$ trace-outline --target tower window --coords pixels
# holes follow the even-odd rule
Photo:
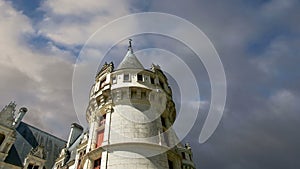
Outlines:
[[[148,82],[149,76],[145,75],[143,80],[145,81],[143,82]]]
[[[80,169],[81,161],[81,159],[78,160],[78,165],[77,169]],[[80,158],[81,158],[81,157],[80,156]]]
[[[34,165],[33,164],[29,164],[27,168],[28,169],[33,169]]]
[[[137,80],[141,82],[143,81],[143,75],[139,74],[137,76]]]
[[[137,91],[135,90],[131,90],[131,98],[137,98]]]
[[[106,78],[105,78],[101,80],[100,85],[102,87],[103,87],[106,80]]]
[[[100,86],[100,82],[96,82],[94,89],[94,92],[97,92],[98,91]]]
[[[185,154],[183,151],[182,154],[183,159],[186,159]]]
[[[150,77],[151,84],[154,84],[155,82],[153,77]]]
[[[94,169],[100,169],[101,165],[101,158],[100,158],[94,161]]]
[[[97,139],[96,148],[100,147],[102,145],[104,136],[104,129],[102,130],[97,133]]]
[[[114,84],[118,83],[117,82],[116,76],[112,76],[112,83]]]
[[[166,125],[165,118],[161,117],[162,126],[165,127],[166,127]]]
[[[159,83],[162,89],[164,88],[164,85],[162,81],[160,80],[159,79]]]
[[[0,134],[0,144],[1,146],[5,138],[5,135],[4,134]]]
[[[126,82],[130,81],[129,78],[129,74],[124,74],[123,81]]]
[[[170,160],[168,160],[169,169],[173,169],[174,167],[173,166],[173,162]]]
[[[141,98],[143,99],[147,99],[147,96],[146,91],[142,91],[141,94]]]

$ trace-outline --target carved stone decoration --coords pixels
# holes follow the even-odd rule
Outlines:
[[[42,169],[44,166],[46,161],[46,157],[44,147],[40,145],[39,145],[36,147],[31,149],[31,151],[30,151],[25,159],[24,164],[24,168],[28,168],[28,166],[31,166],[38,167],[38,169]]]
[[[46,159],[45,150],[44,152],[44,147],[39,145],[39,147],[38,145],[35,149],[34,147],[30,152],[30,155],[32,155],[39,158],[44,159]]]
[[[13,123],[15,120],[14,116],[15,110],[16,105],[15,102],[10,102],[8,106],[7,104],[2,110],[0,113],[0,124],[1,124],[7,127],[12,128],[13,128]]]

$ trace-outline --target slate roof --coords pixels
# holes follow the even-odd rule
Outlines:
[[[129,48],[127,53],[126,55],[122,61],[117,68],[118,69],[127,69],[131,68],[136,69],[144,69],[143,65],[142,65],[133,52],[132,48]]]
[[[16,129],[16,140],[14,144],[10,150],[5,162],[18,166],[22,166],[26,157],[31,150],[31,149],[36,147],[40,145],[44,146],[44,149],[46,153],[46,161],[45,168],[47,169],[51,169],[54,164],[55,160],[58,156],[60,152],[61,149],[65,146],[66,142],[66,141],[50,134],[32,126],[23,122],[22,121]]]

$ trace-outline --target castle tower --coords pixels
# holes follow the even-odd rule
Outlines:
[[[179,143],[177,145],[177,138],[171,127],[175,120],[176,116],[176,112],[174,103],[172,99],[172,91],[168,84],[167,78],[157,65],[153,65],[149,70],[145,69],[134,54],[130,39],[127,53],[119,66],[115,70],[113,63],[105,63],[95,78],[95,84],[91,87],[89,105],[87,109],[86,116],[89,126],[88,134],[84,137],[82,133],[82,139],[77,146],[76,159],[74,163],[76,168],[93,169],[130,169],[134,168],[139,169],[181,169],[183,166],[182,156],[191,152]],[[192,164],[190,168],[194,168],[193,162]],[[71,161],[69,166],[74,164]]]
[[[18,113],[15,113],[16,104],[14,102],[10,102],[9,104],[4,107],[0,113],[0,166],[4,166],[7,164],[2,163],[6,158],[11,147],[16,139],[16,136],[15,129],[19,124],[23,117],[27,111],[27,108],[23,107],[20,109]]]

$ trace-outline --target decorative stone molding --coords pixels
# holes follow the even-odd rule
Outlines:
[[[46,161],[45,158],[46,160],[45,150],[44,152],[44,147],[39,145],[39,146],[36,147],[31,150],[25,159],[24,164],[24,168],[27,169],[30,165],[34,166],[38,166],[38,169],[43,169],[44,166]]]

